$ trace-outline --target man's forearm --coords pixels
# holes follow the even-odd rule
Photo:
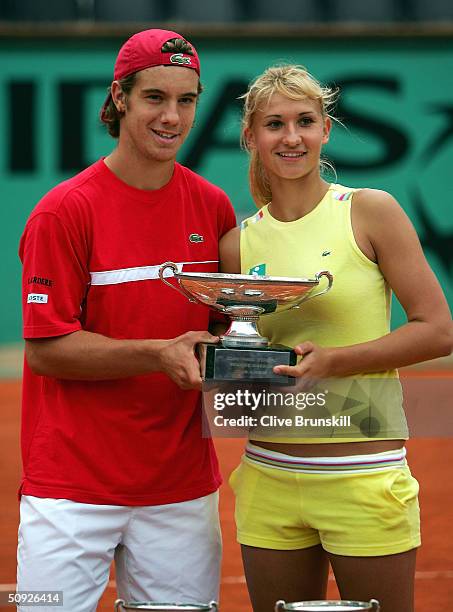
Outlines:
[[[26,358],[31,368],[36,374],[75,380],[103,380],[116,379],[145,374],[161,369],[160,360],[160,349],[169,342],[165,340],[119,340],[106,337],[102,335],[82,330],[64,336],[26,341]]]

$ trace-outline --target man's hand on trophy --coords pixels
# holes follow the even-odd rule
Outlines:
[[[202,382],[200,365],[195,353],[195,347],[199,342],[216,344],[220,338],[212,335],[208,332],[196,331],[191,331],[168,341],[164,341],[158,355],[159,361],[159,370],[167,374],[181,389],[201,389]]]
[[[303,380],[303,388],[308,389],[314,386],[319,380],[328,378],[332,376],[332,353],[330,349],[321,347],[309,341],[307,341],[294,347],[296,354],[303,357],[296,366],[291,366],[280,365],[273,368],[273,371],[279,375],[292,376]],[[299,389],[302,380],[296,383]]]

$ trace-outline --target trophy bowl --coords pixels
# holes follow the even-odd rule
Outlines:
[[[295,611],[302,612],[342,612],[351,611],[349,612],[368,611],[379,612],[379,602],[373,599],[368,602],[336,600],[306,601],[287,603],[281,600],[276,603],[275,612]]]
[[[301,304],[330,290],[334,279],[329,271],[319,271],[313,279],[218,273],[182,272],[174,262],[166,262],[159,268],[159,277],[165,284],[183,295],[192,302],[205,305],[228,316],[231,320],[230,328],[220,337],[220,344],[200,343],[198,349],[203,380],[226,381],[268,382],[283,385],[294,385],[294,378],[277,374],[272,369],[277,365],[285,365],[294,366],[297,362],[296,352],[289,347],[278,345],[269,346],[269,340],[260,334],[257,327],[259,317],[300,307]],[[314,293],[313,290],[319,285],[321,277],[325,277],[329,280],[326,288]],[[171,276],[175,277],[176,285],[166,279]]]
[[[282,312],[289,309],[299,308],[301,304],[330,290],[334,277],[326,270],[318,272],[313,279],[218,273],[190,273],[180,271],[174,262],[166,262],[159,268],[159,277],[165,284],[181,293],[192,302],[203,304],[223,313],[231,319],[231,326],[221,337],[221,342],[224,347],[268,347],[268,340],[258,332],[257,323],[260,316]],[[325,289],[313,294],[313,290],[318,286],[322,277],[327,277],[329,283]],[[166,278],[173,275],[176,280],[176,286],[169,282]]]
[[[209,604],[203,603],[192,604],[176,603],[139,602],[126,602],[121,599],[116,599],[114,606],[116,612],[135,610],[144,610],[156,612],[209,612],[207,611],[218,612],[218,603],[212,600]]]

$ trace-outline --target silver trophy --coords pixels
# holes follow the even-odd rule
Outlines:
[[[174,603],[139,602],[132,602],[128,603],[121,599],[117,599],[114,605],[115,612],[128,611],[144,610],[156,612],[218,612],[218,605],[214,600],[207,604],[203,603],[192,604]]]
[[[174,262],[166,262],[159,268],[159,277],[167,285],[180,293],[193,303],[203,304],[228,316],[231,320],[230,328],[221,336],[220,344],[201,344],[199,352],[204,380],[242,380],[283,384],[291,384],[291,379],[273,373],[273,367],[277,365],[296,365],[296,355],[291,348],[278,345],[270,346],[268,338],[262,336],[257,329],[259,317],[298,308],[309,299],[325,294],[332,287],[333,277],[329,271],[318,271],[314,279],[218,273],[181,272]],[[321,277],[327,277],[328,285],[320,291],[313,293],[314,288],[318,287]],[[177,280],[175,285],[166,279],[172,276]]]
[[[291,603],[287,603],[281,600],[276,603],[275,612],[284,612],[288,611],[295,612],[337,612],[348,611],[352,612],[367,611],[379,612],[379,602],[373,599],[368,602],[336,600],[308,601],[295,602]]]

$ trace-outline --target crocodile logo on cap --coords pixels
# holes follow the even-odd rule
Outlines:
[[[182,53],[178,53],[170,56],[170,62],[175,64],[186,65],[191,65],[191,61],[190,57],[185,57]]]

